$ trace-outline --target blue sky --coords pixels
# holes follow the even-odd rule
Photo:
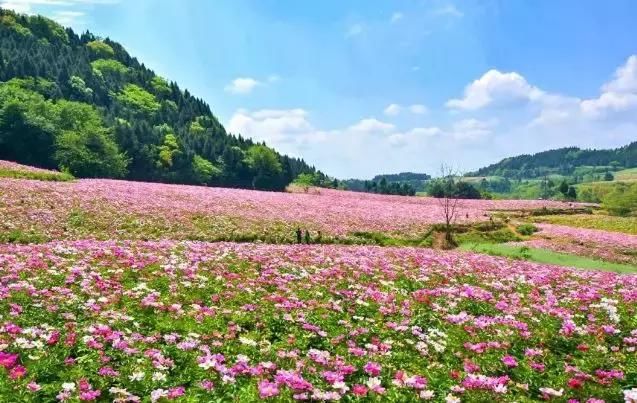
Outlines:
[[[450,1],[446,0],[346,1],[241,0],[227,1],[187,0],[0,0],[3,6],[30,13],[42,13],[80,31],[87,30],[122,43],[133,55],[163,76],[207,101],[228,130],[264,141],[279,150],[303,158],[329,174],[339,177],[370,177],[378,173],[409,171],[435,173],[442,162],[466,172],[508,156],[570,145],[586,147],[615,147],[637,139],[637,45],[634,25],[637,20],[637,1]]]

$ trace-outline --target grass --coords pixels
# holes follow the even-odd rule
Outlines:
[[[631,168],[629,169],[622,170],[614,173],[614,179],[617,181],[637,181],[637,168]]]
[[[70,181],[75,178],[70,174],[62,172],[36,172],[19,170],[0,168],[0,178],[25,179],[35,180],[50,181]]]
[[[582,228],[595,229],[618,232],[637,235],[637,217],[622,217],[599,214],[578,214],[576,215],[552,215],[532,217],[532,221],[537,222],[548,223]]]
[[[461,250],[469,251],[497,256],[502,256],[520,260],[526,260],[540,263],[579,268],[581,269],[610,271],[620,273],[637,273],[637,266],[601,261],[584,257],[539,249],[507,245],[502,244],[478,243],[465,243],[458,248]]]

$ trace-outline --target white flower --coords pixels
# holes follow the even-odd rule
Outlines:
[[[380,386],[381,386],[381,380],[377,377],[372,377],[371,379],[370,377],[366,383],[366,386],[370,389],[374,389]]]
[[[626,403],[637,403],[637,388],[632,388],[631,390],[627,390],[623,391],[624,397]]]
[[[424,390],[420,392],[420,398],[424,400],[431,400],[434,396],[434,392],[430,390]]]
[[[135,372],[129,376],[129,379],[132,381],[141,381],[145,377],[145,373],[140,371],[136,372]]]
[[[493,388],[495,389],[493,389],[495,393],[503,394],[507,393],[507,386],[502,384],[498,384],[498,385]]]
[[[71,391],[75,390],[76,386],[75,383],[71,383],[70,382],[66,383],[63,383],[62,385],[62,389],[66,391]]]
[[[563,389],[557,390],[550,388],[540,388],[539,390],[543,393],[547,395],[560,397],[561,396],[563,395]]]
[[[154,372],[152,376],[152,380],[156,382],[162,382],[166,380],[167,378],[165,373],[159,372]]]
[[[151,392],[151,401],[154,402],[155,402],[164,397],[168,395],[168,391],[164,389],[156,389]]]
[[[459,403],[462,401],[457,397],[453,396],[452,394],[448,394],[445,398],[445,402],[448,403]]]

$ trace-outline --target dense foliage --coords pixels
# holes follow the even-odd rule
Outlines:
[[[431,182],[428,187],[428,192],[430,196],[437,198],[442,198],[446,197],[462,199],[473,199],[490,198],[487,193],[483,194],[473,185],[465,181],[459,180],[455,180],[451,177],[437,179]]]
[[[637,141],[618,149],[600,150],[583,150],[576,147],[571,147],[545,151],[531,155],[526,154],[504,159],[499,162],[480,169],[475,172],[467,174],[467,176],[501,176],[509,178],[537,178],[551,174],[569,175],[576,174],[579,167],[590,166],[602,166],[604,170],[637,167]]]
[[[301,173],[321,174],[301,160],[280,155],[266,146],[241,137],[228,134],[205,102],[159,76],[129,55],[121,45],[108,39],[100,39],[88,32],[80,35],[44,17],[19,15],[0,8],[0,142],[0,158],[46,168],[64,169],[78,177],[121,177],[138,180],[217,185],[266,189],[282,189]]]

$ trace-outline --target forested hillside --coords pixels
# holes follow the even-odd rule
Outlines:
[[[0,142],[0,158],[45,168],[59,168],[79,177],[112,177],[138,180],[215,185],[264,189],[281,189],[301,173],[318,173],[303,161],[281,155],[264,145],[227,133],[205,102],[156,74],[126,52],[121,45],[108,39],[101,39],[88,32],[80,35],[44,17],[19,15],[0,8]]]
[[[526,154],[504,159],[499,162],[480,169],[475,172],[469,173],[466,176],[499,176],[518,179],[531,178],[536,178],[552,174],[567,175],[576,174],[577,167],[601,167],[603,171],[637,167],[637,141],[621,148],[606,150],[585,150],[575,147],[564,148],[546,151],[530,155]]]

